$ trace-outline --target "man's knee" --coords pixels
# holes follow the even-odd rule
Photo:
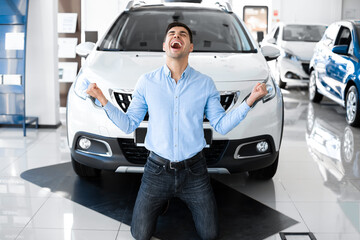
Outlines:
[[[139,240],[148,240],[150,239],[152,234],[149,233],[149,231],[147,231],[147,229],[142,226],[137,225],[133,223],[132,222],[130,232],[131,230],[131,235],[132,235],[134,239]]]
[[[207,229],[202,232],[200,232],[198,233],[201,239],[204,240],[213,240],[217,239],[219,233],[217,228],[213,228],[215,229]]]

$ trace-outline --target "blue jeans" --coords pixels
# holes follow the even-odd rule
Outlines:
[[[191,166],[184,169],[178,170],[170,169],[148,157],[145,167],[140,188],[137,197],[133,213],[131,228],[131,232],[134,238],[138,240],[147,240],[151,238],[156,228],[157,219],[168,200],[174,197],[177,197],[184,201],[190,210],[194,221],[197,232],[201,239],[207,240],[216,239],[218,232],[218,223],[217,208],[207,169],[205,158],[202,158]]]

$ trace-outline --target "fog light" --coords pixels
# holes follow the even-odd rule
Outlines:
[[[79,141],[79,145],[82,149],[86,150],[90,148],[91,144],[91,141],[89,139],[82,137]]]
[[[256,146],[258,152],[263,153],[267,151],[269,146],[268,147],[268,143],[265,141],[261,141],[263,142],[259,142]]]

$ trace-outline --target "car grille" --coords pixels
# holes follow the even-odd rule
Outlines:
[[[220,95],[220,102],[225,111],[233,104],[235,104],[238,99],[238,92],[222,92]],[[114,92],[114,96],[116,101],[119,106],[123,111],[124,112],[126,112],[129,106],[132,99],[132,94],[130,93]],[[148,121],[149,116],[148,113],[147,113],[144,119],[144,121]],[[204,121],[207,122],[209,121],[207,120],[204,115]]]
[[[121,149],[126,159],[130,162],[136,164],[145,164],[148,156],[149,152],[145,147],[139,146],[135,144],[133,139],[125,139],[119,138],[118,141]],[[219,161],[224,153],[228,145],[229,140],[213,140],[209,148],[204,148],[203,152],[204,152],[205,157],[208,164],[213,164]]]
[[[309,69],[309,63],[302,63],[303,70],[309,75],[310,74]]]

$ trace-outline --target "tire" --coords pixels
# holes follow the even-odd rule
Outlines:
[[[259,180],[268,180],[272,178],[276,173],[278,165],[279,156],[279,154],[274,162],[274,163],[269,166],[262,169],[251,171],[249,171],[249,174],[250,178],[256,179]]]
[[[318,92],[316,84],[316,76],[315,71],[313,71],[310,73],[309,88],[309,100],[315,103],[319,103],[322,100],[323,96],[323,95]]]
[[[358,91],[356,87],[354,85],[350,87],[346,95],[346,120],[349,125],[354,127],[358,127],[360,124],[360,115],[359,96]]]
[[[100,175],[101,171],[100,169],[97,169],[89,167],[78,162],[71,156],[72,166],[75,172],[78,176],[88,178],[93,177],[97,177]]]
[[[341,158],[343,166],[346,164],[349,165],[348,168],[348,169],[352,169],[352,167],[351,166],[354,160],[354,156],[356,155],[356,148],[354,134],[352,130],[351,131],[351,127],[347,126],[344,131],[344,133],[341,145]]]

